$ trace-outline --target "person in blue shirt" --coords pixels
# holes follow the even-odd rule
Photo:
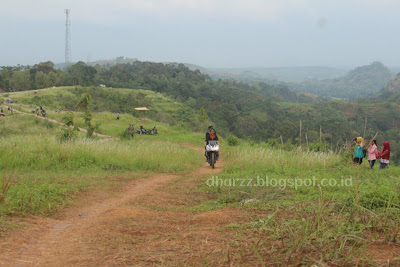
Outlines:
[[[365,145],[364,140],[362,137],[358,137],[354,139],[355,144],[354,149],[354,158],[353,160],[355,163],[362,164],[362,161],[364,157],[364,152],[363,150]]]

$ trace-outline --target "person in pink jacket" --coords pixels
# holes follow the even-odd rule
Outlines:
[[[370,166],[371,170],[372,169],[376,161],[377,157],[378,149],[377,150],[376,140],[374,139],[375,140],[370,140],[369,146],[367,152],[368,150],[368,159]]]

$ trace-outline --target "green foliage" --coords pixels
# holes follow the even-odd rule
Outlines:
[[[60,133],[59,134],[58,138],[60,142],[74,141],[76,139],[77,135],[75,128],[70,128],[70,127],[66,129],[62,129]]]
[[[330,150],[330,145],[328,143],[324,142],[314,141],[316,142],[309,143],[309,149],[310,151],[321,152],[326,152]]]
[[[198,116],[198,121],[202,124],[203,124],[207,121],[208,117],[207,113],[206,112],[204,107],[201,107],[200,112]]]
[[[30,74],[29,70],[25,70],[23,71],[15,71],[9,81],[10,87],[15,91],[20,91],[27,90],[31,89],[30,78]]]
[[[63,117],[63,120],[66,125],[67,126],[69,127],[74,126],[74,116],[73,112],[69,111],[70,112],[67,112],[65,117]]]
[[[239,145],[239,139],[236,137],[232,135],[227,138],[227,142],[229,146],[235,146]]]
[[[78,85],[87,86],[94,85],[95,75],[97,71],[94,67],[86,65],[84,62],[80,61],[79,62],[71,66],[68,70],[68,74],[70,74],[72,78],[73,84],[74,85]]]
[[[271,148],[262,144],[256,147],[229,147],[224,150],[225,167],[223,172],[216,175],[206,177],[202,189],[214,195],[215,200],[201,204],[198,209],[203,210],[207,208],[240,207],[249,211],[254,216],[246,223],[236,225],[235,229],[238,235],[248,236],[256,234],[267,238],[258,243],[257,249],[260,255],[268,255],[267,259],[274,263],[278,261],[288,265],[311,264],[318,257],[319,261],[333,266],[337,263],[357,266],[354,255],[363,255],[365,247],[375,241],[389,243],[398,241],[398,230],[400,226],[398,211],[400,204],[399,193],[400,187],[399,168],[394,166],[384,170],[369,170],[367,164],[353,165],[341,155],[328,152],[303,151],[299,149],[291,151]],[[273,242],[280,242],[273,253],[269,253]],[[243,246],[247,247],[250,242],[243,241]],[[366,256],[363,261],[370,262]]]
[[[87,137],[90,138],[92,137],[94,132],[100,125],[100,123],[96,124],[97,125],[92,125],[92,112],[89,106],[90,106],[91,100],[92,99],[91,95],[87,92],[85,92],[82,96],[80,101],[77,104],[78,110],[83,110],[84,112],[83,116],[85,124],[87,127]]]
[[[267,144],[272,147],[275,148],[282,147],[281,140],[280,138],[270,138],[267,140]]]
[[[66,129],[61,129],[61,131],[59,134],[58,138],[60,142],[74,141],[75,140],[77,136],[77,132],[78,128],[75,126],[74,125],[74,116],[73,112],[69,111],[63,119],[64,122],[67,127]]]
[[[6,116],[1,121],[0,129],[4,127],[7,131],[0,139],[0,145],[2,149],[0,155],[0,198],[5,191],[1,188],[8,188],[0,204],[0,216],[19,214],[49,215],[68,204],[75,192],[82,190],[93,189],[99,186],[106,186],[121,179],[130,179],[144,176],[150,173],[177,173],[189,171],[199,166],[203,159],[193,150],[166,142],[154,142],[144,137],[139,140],[121,141],[117,139],[96,141],[84,137],[76,131],[72,131],[77,142],[60,142],[54,135],[55,131],[46,127],[43,121],[31,116]],[[184,142],[193,137],[187,136],[186,139],[177,137],[166,129],[170,137]],[[2,175],[7,161],[7,176]],[[191,132],[184,132],[186,136]],[[69,130],[74,126],[70,125]]]
[[[352,100],[362,97],[366,97],[375,93],[382,89],[390,80],[393,76],[393,73],[385,66],[379,62],[372,62],[370,65],[359,67],[349,72],[346,76],[328,80],[312,80],[306,81],[298,85],[292,85],[292,89],[298,90],[298,91],[311,93],[324,96],[327,96],[345,99]]]
[[[20,97],[23,104],[48,106],[57,109],[61,108],[76,109],[75,104],[81,100],[81,95],[88,91],[92,98],[90,109],[94,112],[110,111],[115,113],[128,114],[141,119],[146,117],[156,121],[191,129],[195,131],[203,131],[206,122],[212,122],[220,136],[234,135],[239,138],[261,142],[282,136],[287,149],[293,149],[300,144],[312,143],[320,141],[330,144],[330,148],[335,150],[347,140],[363,134],[365,118],[369,117],[365,134],[367,138],[379,132],[379,138],[393,144],[393,151],[400,149],[400,144],[386,132],[397,128],[400,120],[400,107],[398,103],[369,103],[365,101],[350,103],[339,101],[316,103],[314,97],[310,100],[302,95],[292,92],[285,86],[265,83],[251,84],[229,80],[214,81],[208,76],[197,71],[193,71],[182,64],[165,64],[121,59],[109,68],[106,64],[95,66],[95,72],[82,62],[73,67],[65,76],[65,85],[69,76],[75,84],[105,84],[107,88],[89,87],[62,88],[41,91],[39,95],[32,97]],[[355,83],[365,88],[369,81],[357,82],[369,78],[381,84],[384,79],[379,79],[389,73],[379,62],[369,66],[356,69],[348,75],[346,83]],[[53,72],[51,64],[30,68],[32,84],[32,74],[42,73],[47,75],[60,73]],[[9,80],[13,72],[24,70],[21,68],[8,68],[2,68],[2,81]],[[134,107],[145,106],[151,110],[144,114],[137,112]],[[91,125],[80,125],[88,129],[88,136],[97,128]],[[302,140],[296,140],[299,136],[299,120],[302,120]],[[393,153],[393,159],[397,162],[400,158],[400,153]],[[93,119],[87,113],[84,118],[88,122]],[[115,87],[132,88],[122,90]],[[350,92],[345,85],[344,92]],[[294,141],[287,143],[288,138]],[[373,79],[375,74],[380,77]],[[320,126],[322,131],[320,138]]]
[[[11,177],[7,177],[6,173],[7,169],[7,160],[3,172],[0,172],[0,203],[4,202],[5,199],[11,186]]]
[[[119,134],[119,137],[123,140],[129,140],[134,138],[134,133],[131,132],[131,130],[130,132],[128,128],[127,128]]]

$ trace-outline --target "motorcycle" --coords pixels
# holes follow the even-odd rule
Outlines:
[[[206,148],[206,153],[208,162],[213,169],[214,169],[216,161],[218,160],[219,152],[219,146],[217,142],[218,141],[210,140],[207,145]]]
[[[153,130],[142,128],[138,129],[140,130],[135,130],[137,134],[142,135],[153,135],[154,129]],[[158,135],[157,130],[156,131],[156,135]]]

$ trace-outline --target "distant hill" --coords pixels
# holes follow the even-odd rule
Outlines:
[[[182,63],[191,70],[193,71],[198,70],[202,73],[204,74],[208,74],[208,75],[212,74],[212,71],[211,71],[204,67],[193,64],[187,63]],[[167,62],[167,63],[164,64],[172,64]],[[179,63],[175,63],[173,64],[177,64]]]
[[[92,66],[98,65],[103,66],[110,67],[119,64],[134,63],[132,62],[140,61],[136,58],[121,57],[123,56],[112,59],[110,59],[100,60],[92,62],[88,62],[85,64]],[[56,64],[55,64],[54,68],[58,69],[62,69],[65,68],[65,63],[58,63]],[[72,65],[76,63],[76,62],[72,63],[69,63]]]
[[[297,83],[312,79],[318,80],[327,79],[331,79],[346,75],[346,71],[345,70],[321,66],[305,66],[301,67],[291,67],[269,68],[262,67],[240,68],[228,68],[222,69],[212,68],[208,69],[214,73],[210,76],[215,79],[221,78],[222,79],[230,78],[250,83],[259,82],[269,82],[273,81],[278,82],[292,82]]]
[[[398,73],[396,77],[392,80],[381,90],[372,98],[375,100],[379,100],[400,103],[400,73]]]
[[[392,67],[390,68],[392,72],[396,74],[400,73],[400,66],[396,66],[398,67]]]
[[[319,80],[310,80],[297,84],[291,84],[290,89],[301,92],[313,93],[318,95],[346,99],[353,99],[371,96],[372,95],[384,87],[394,76],[390,69],[379,62],[372,62],[370,65],[359,67],[351,71],[347,75],[335,79]]]

